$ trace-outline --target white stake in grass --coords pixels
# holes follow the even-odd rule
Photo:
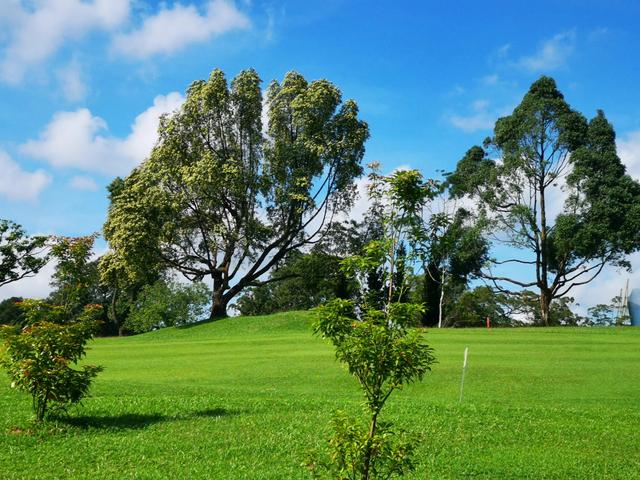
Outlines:
[[[467,367],[468,349],[468,347],[465,347],[463,364],[461,381],[460,396],[459,400],[461,404],[463,400],[463,398],[464,380]]]

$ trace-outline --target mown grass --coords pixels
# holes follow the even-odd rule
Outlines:
[[[267,317],[235,318],[188,328],[163,330],[135,337],[99,339],[92,343],[87,361],[105,366],[84,405],[44,427],[32,428],[29,397],[10,390],[6,380],[0,380],[0,478],[156,479],[300,479],[309,477],[300,466],[310,449],[324,445],[332,412],[338,408],[357,414],[362,400],[354,380],[335,362],[331,347],[311,333],[309,313],[289,313]],[[537,329],[508,329],[430,330],[427,335],[440,361],[424,381],[393,395],[384,417],[423,436],[417,452],[418,469],[411,478],[580,479],[640,479],[640,329]],[[465,345],[470,349],[464,404],[458,402],[462,356]]]

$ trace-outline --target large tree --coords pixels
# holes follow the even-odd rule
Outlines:
[[[600,110],[590,122],[569,106],[551,78],[542,77],[535,82],[511,115],[499,119],[495,125],[493,137],[486,140],[483,148],[476,146],[469,150],[449,178],[453,194],[461,196],[469,196],[478,203],[480,213],[492,222],[494,239],[521,251],[512,257],[492,261],[484,274],[499,290],[510,291],[509,286],[538,289],[542,324],[548,325],[551,302],[568,294],[575,287],[592,281],[607,264],[629,268],[626,256],[640,248],[640,185],[625,173],[625,168],[616,154],[615,135],[613,128]],[[503,268],[508,264],[518,266],[517,272]]]
[[[260,284],[265,275],[291,251],[304,248],[321,238],[334,216],[350,207],[355,193],[353,181],[362,173],[361,163],[368,134],[367,124],[358,118],[358,107],[351,99],[343,102],[339,89],[327,80],[309,82],[297,72],[288,73],[282,82],[272,82],[263,101],[259,77],[254,70],[241,71],[229,85],[221,70],[215,70],[207,81],[196,81],[188,89],[185,102],[176,112],[163,118],[159,128],[159,139],[149,158],[128,176],[121,187],[112,191],[112,201],[104,231],[114,255],[112,260],[133,278],[158,265],[179,271],[190,279],[211,278],[213,285],[211,317],[225,316],[229,301],[246,287]],[[268,123],[263,130],[262,120],[266,116]]]
[[[47,263],[49,257],[45,254],[47,238],[46,236],[37,236],[29,237],[21,226],[11,221],[0,219],[0,287],[9,283],[37,274],[42,267]]]

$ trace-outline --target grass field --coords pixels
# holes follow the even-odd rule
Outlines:
[[[308,313],[290,313],[267,317],[235,318],[189,328],[167,329],[136,337],[99,339],[92,343],[87,362],[106,367],[95,381],[91,396],[82,406],[43,430],[30,431],[30,398],[9,389],[6,377],[0,377],[0,479],[52,478],[109,479],[295,479],[309,478],[301,465],[309,449],[323,445],[332,411],[339,408],[356,413],[362,400],[354,380],[335,362],[330,345],[312,335]],[[640,479],[640,329],[523,328],[519,329],[430,330],[427,335],[439,361],[424,381],[395,394],[384,413],[385,418],[423,435],[417,454],[419,466],[412,478]],[[470,349],[464,404],[458,402],[462,356],[465,345]]]

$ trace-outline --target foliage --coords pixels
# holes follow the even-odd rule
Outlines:
[[[466,196],[477,201],[480,215],[490,221],[495,235],[500,242],[525,252],[525,256],[491,261],[495,268],[505,264],[528,265],[531,269],[529,279],[498,274],[490,268],[482,275],[494,282],[494,286],[507,292],[506,284],[524,289],[536,286],[539,292],[540,316],[542,325],[549,325],[552,301],[566,296],[574,287],[590,282],[609,264],[628,268],[627,255],[640,249],[640,185],[625,173],[625,168],[616,154],[615,132],[600,110],[590,122],[569,106],[551,78],[543,76],[535,82],[511,115],[499,119],[495,125],[493,137],[485,141],[486,150],[478,146],[471,148],[448,178],[451,193],[456,196]],[[562,188],[567,195],[564,208],[555,218],[551,218],[553,196],[562,194]]]
[[[20,304],[24,299],[21,297],[11,297],[0,302],[0,325],[11,325],[22,326],[24,322],[24,314],[23,310],[20,306]]]
[[[90,261],[94,244],[97,234],[93,234],[85,237],[61,237],[55,238],[50,252],[56,261],[56,266],[51,283],[53,290],[49,299],[51,303],[62,306],[69,316],[76,315],[88,304],[94,300],[96,295],[92,290],[96,288],[98,283],[98,275],[96,264]]]
[[[39,236],[29,237],[20,225],[8,220],[0,219],[0,287],[9,283],[28,277],[35,275],[48,261],[48,257],[45,253],[47,238],[46,236]]]
[[[542,317],[539,304],[539,297],[536,293],[529,290],[524,290],[517,295],[513,296],[508,302],[513,306],[513,310],[519,313],[528,322],[532,324],[541,326],[550,325],[555,326],[559,325],[572,326],[576,326],[583,323],[583,318],[572,311],[571,306],[575,300],[571,297],[564,297],[556,299],[551,303],[549,310],[549,314],[546,325]]]
[[[146,332],[158,328],[183,325],[197,322],[202,319],[210,299],[210,292],[207,286],[201,282],[197,282],[187,285],[176,282],[166,282],[161,280],[143,287],[125,323],[126,327],[136,333]]]
[[[586,320],[586,325],[601,326],[624,325],[629,323],[630,318],[627,312],[628,312],[627,306],[623,304],[621,296],[616,296],[611,299],[610,304],[598,304],[588,309],[588,316]]]
[[[280,311],[299,310],[307,310],[334,298],[350,298],[353,294],[354,287],[351,279],[343,273],[340,267],[341,258],[315,249],[308,253],[292,252],[285,260],[282,266],[276,268],[268,280],[261,282],[256,287],[250,287],[238,300],[235,306],[242,315],[257,315],[268,314]]]
[[[371,444],[372,457],[376,459],[370,468],[369,478],[379,478],[386,479],[403,476],[415,469],[413,458],[416,440],[404,432],[393,431],[392,425],[382,422],[378,423],[375,433],[371,439],[369,429],[353,420],[343,412],[338,411],[333,418],[332,425],[334,433],[329,442],[329,455],[327,459],[320,459],[310,458],[306,465],[315,478],[322,478],[324,473],[330,473],[331,478],[339,480],[354,480],[365,478],[364,467],[366,463],[367,445]]]
[[[470,279],[479,276],[482,268],[488,259],[488,243],[483,235],[484,224],[473,219],[471,213],[463,208],[455,208],[450,212],[446,210],[448,201],[444,200],[445,208],[441,211],[432,213],[424,227],[423,245],[424,279],[422,294],[427,309],[422,323],[427,326],[447,326],[445,309],[455,302],[456,294],[465,290]]]
[[[85,346],[87,341],[92,338],[98,328],[98,322],[94,319],[101,311],[100,305],[87,305],[77,317],[71,318],[66,307],[50,305],[42,301],[26,300],[21,305],[25,313],[26,326],[22,329],[14,326],[1,326],[0,335],[4,340],[5,352],[0,363],[7,371],[12,381],[11,387],[31,393],[33,411],[38,422],[42,421],[50,409],[64,409],[69,405],[77,403],[87,395],[92,380],[103,368],[86,364],[80,370],[72,368],[86,353]]]
[[[122,336],[126,330],[126,319],[136,304],[138,297],[145,286],[151,285],[164,278],[165,274],[152,265],[147,269],[134,278],[130,277],[118,262],[114,253],[110,250],[97,261],[99,279],[98,290],[106,307],[106,312],[108,332]]]
[[[362,173],[361,162],[368,133],[367,124],[358,118],[358,107],[351,99],[343,102],[339,88],[325,80],[309,82],[298,73],[289,72],[282,82],[271,82],[265,103],[262,98],[261,81],[254,70],[243,71],[228,84],[223,72],[215,70],[207,81],[196,81],[189,87],[184,104],[174,113],[163,118],[159,128],[159,141],[148,159],[125,179],[112,186],[110,212],[103,232],[113,251],[113,266],[134,281],[150,268],[173,268],[194,281],[209,276],[213,282],[211,317],[225,316],[228,303],[242,291],[269,272],[292,251],[305,247],[322,237],[334,216],[349,209],[355,194],[353,180]],[[265,115],[269,119],[263,135],[262,120]]]
[[[517,320],[513,317],[514,313],[520,313],[520,309],[513,303],[515,299],[500,292],[496,292],[488,286],[479,286],[471,290],[466,290],[458,297],[451,307],[447,315],[447,324],[456,327],[481,327],[485,326],[487,317],[489,318],[492,326],[512,326],[519,325],[523,322]]]

